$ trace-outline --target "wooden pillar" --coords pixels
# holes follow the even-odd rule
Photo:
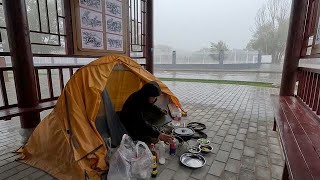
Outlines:
[[[148,0],[146,1],[147,5],[146,24],[146,70],[153,74],[154,63],[153,56],[153,0]]]
[[[308,4],[308,0],[293,0],[292,3],[290,21],[288,36],[285,54],[281,84],[280,93],[281,96],[293,96],[294,94],[295,86],[297,77],[297,73],[302,46],[303,42],[305,26],[305,20],[307,13]]]
[[[66,51],[68,55],[73,55],[74,53],[73,34],[72,23],[71,6],[70,0],[64,0],[64,8],[65,18],[65,22],[66,38]]]
[[[33,61],[31,47],[29,32],[29,28],[27,18],[27,13],[26,9],[25,0],[3,0],[3,5],[6,23],[9,44],[15,83],[18,105],[18,107],[23,108],[32,108],[38,105],[39,103],[36,86]],[[30,112],[22,115],[20,120],[22,128],[34,128],[40,121],[40,116],[39,112]]]

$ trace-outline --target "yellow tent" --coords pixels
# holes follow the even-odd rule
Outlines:
[[[102,102],[101,93],[105,90],[107,90],[114,108],[116,111],[120,111],[124,102],[130,94],[142,87],[143,84],[150,81],[157,81],[163,93],[167,95],[171,101],[181,108],[179,101],[169,89],[160,81],[133,60],[127,57],[118,55],[111,55],[96,60],[81,68],[71,77],[58,100],[56,105],[52,112],[38,125],[29,139],[25,146],[18,150],[23,155],[21,161],[33,166],[39,168],[60,179],[84,179],[86,175],[93,179],[98,179],[108,168],[108,164],[106,159],[107,149],[103,139],[97,129],[95,122]],[[124,68],[124,70],[117,70],[118,66]]]

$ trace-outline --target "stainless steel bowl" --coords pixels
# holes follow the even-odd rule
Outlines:
[[[192,146],[188,148],[188,150],[190,153],[197,154],[201,152],[201,151],[200,147],[196,146]]]
[[[202,153],[209,153],[213,151],[213,147],[210,145],[199,145],[199,147]]]
[[[185,153],[180,156],[180,162],[184,165],[191,168],[199,168],[203,167],[206,163],[206,162],[205,158],[201,155],[199,154]]]

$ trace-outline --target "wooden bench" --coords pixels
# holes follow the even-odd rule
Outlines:
[[[274,107],[275,119],[275,123],[279,132],[280,140],[284,152],[285,160],[285,165],[283,179],[302,179],[306,180],[313,179],[320,179],[320,123],[319,118],[300,98],[292,96],[283,96],[271,95],[271,99]]]

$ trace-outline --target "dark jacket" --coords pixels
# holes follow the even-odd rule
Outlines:
[[[135,140],[145,141],[146,137],[158,138],[160,132],[156,129],[149,123],[144,115],[145,113],[152,112],[159,115],[164,115],[160,108],[148,102],[148,97],[156,97],[160,95],[161,91],[159,85],[155,82],[149,82],[143,86],[140,90],[130,95],[124,104],[122,109],[120,113],[120,117],[121,121],[125,127],[132,139]]]

